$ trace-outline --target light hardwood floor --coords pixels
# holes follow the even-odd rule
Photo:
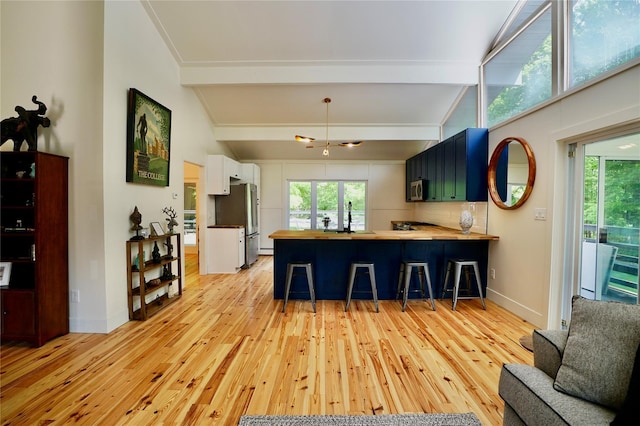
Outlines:
[[[489,301],[485,312],[477,300],[462,300],[453,312],[448,301],[438,302],[434,313],[427,302],[411,300],[404,314],[398,301],[380,301],[380,313],[375,313],[372,301],[355,301],[346,314],[343,301],[319,301],[315,316],[308,301],[291,301],[283,315],[281,300],[272,300],[272,257],[261,256],[256,265],[235,275],[198,276],[192,259],[187,261],[187,276],[183,298],[146,322],[130,321],[107,335],[73,333],[54,340],[37,349],[18,343],[4,343],[0,353],[0,408],[2,425],[66,424],[191,425],[212,424],[235,425],[243,414],[372,414],[434,412],[474,412],[485,425],[499,425],[502,421],[503,402],[497,394],[499,373],[503,363],[532,363],[532,355],[518,344],[521,336],[531,333],[535,327]]]

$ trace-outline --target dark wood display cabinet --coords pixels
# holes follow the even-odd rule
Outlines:
[[[14,340],[26,341],[38,347],[53,338],[69,333],[69,308],[68,285],[69,278],[68,257],[68,157],[34,151],[12,152],[0,152],[0,195],[1,199],[0,234],[0,264],[2,280],[0,291],[1,319],[0,336],[3,341]]]
[[[139,240],[127,241],[127,266],[129,318],[133,320],[145,320],[176,301],[182,296],[181,257],[181,240],[179,232],[160,236],[154,236]],[[177,289],[171,293],[171,286],[177,282]],[[154,260],[153,252],[156,246],[158,249]]]

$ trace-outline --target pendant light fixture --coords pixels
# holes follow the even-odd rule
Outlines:
[[[329,140],[328,136],[329,130],[329,103],[331,102],[331,98],[327,98],[329,97],[323,99],[324,104],[325,102],[326,108],[326,119],[325,138],[325,142],[326,144],[324,149],[323,150],[323,156],[329,156]]]
[[[343,142],[344,143],[331,144],[329,141],[329,105],[331,102],[331,98],[327,97],[322,100],[326,107],[325,135],[325,141],[323,145],[317,146],[312,145],[316,139],[311,137],[296,135],[295,138],[296,141],[307,144],[306,148],[312,148],[321,147],[323,148],[322,155],[328,157],[330,153],[328,149],[332,146],[343,147],[356,147],[361,145],[363,141]]]

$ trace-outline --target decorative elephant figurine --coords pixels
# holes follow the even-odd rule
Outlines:
[[[47,108],[45,104],[37,100],[37,95],[32,96],[32,102],[39,106],[37,110],[27,110],[20,106],[16,106],[14,110],[18,113],[18,117],[13,117],[2,120],[1,125],[1,145],[11,139],[14,143],[14,151],[19,151],[23,142],[26,141],[28,145],[28,150],[33,151],[37,151],[37,131],[39,126],[46,127],[50,127],[50,119],[41,115],[46,114]]]

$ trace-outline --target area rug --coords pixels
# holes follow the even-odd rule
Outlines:
[[[268,425],[305,426],[343,425],[354,426],[403,426],[407,425],[428,426],[483,426],[474,413],[452,414],[422,414],[398,414],[376,415],[327,415],[293,416],[247,415],[241,417],[239,426],[263,426]]]
[[[519,341],[522,347],[523,347],[528,350],[528,351],[533,352],[533,344],[532,335],[525,335],[520,338]]]

